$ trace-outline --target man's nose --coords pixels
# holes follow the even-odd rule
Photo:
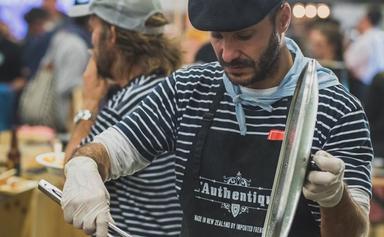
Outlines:
[[[223,61],[228,63],[234,60],[235,59],[239,58],[240,54],[240,51],[236,45],[233,41],[228,40],[223,42],[222,51],[221,55],[223,60]]]

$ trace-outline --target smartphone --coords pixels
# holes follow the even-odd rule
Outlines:
[[[39,181],[38,185],[38,189],[48,196],[49,197],[58,204],[61,205],[62,191],[47,181],[43,179]],[[111,222],[108,222],[108,225],[109,229],[113,231],[122,237],[132,237],[131,235],[122,230]],[[108,237],[113,237],[112,235],[108,234]]]

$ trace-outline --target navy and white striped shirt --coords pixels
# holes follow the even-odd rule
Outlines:
[[[219,64],[215,63],[196,65],[178,70],[158,86],[152,94],[132,113],[121,122],[101,135],[99,141],[105,141],[108,133],[114,133],[114,139],[128,140],[127,145],[138,152],[139,156],[132,159],[148,162],[153,160],[160,154],[166,151],[176,154],[176,183],[178,191],[181,191],[183,177],[187,160],[191,151],[192,142],[200,128],[203,114],[208,111],[216,90],[211,89],[219,87],[223,76],[223,71]],[[348,93],[340,84],[319,91],[319,102],[316,126],[313,142],[312,154],[321,149],[344,161],[346,165],[344,179],[350,189],[358,190],[369,196],[371,195],[371,162],[373,155],[367,119],[359,101]],[[272,104],[273,110],[269,112],[256,106],[244,106],[247,130],[247,134],[261,137],[267,139],[269,131],[273,129],[284,130],[287,116],[288,98],[284,98]],[[233,101],[226,92],[216,112],[211,129],[240,134]],[[314,202],[309,205],[315,221],[320,221],[319,206]],[[109,149],[113,152],[112,159],[117,159],[119,150]],[[109,150],[108,142],[103,142]]]
[[[122,177],[117,180],[107,182],[106,186],[110,194],[110,201],[111,215],[118,226],[135,236],[178,236],[180,232],[180,228],[182,215],[175,188],[174,156],[170,155],[160,157],[154,162],[144,169],[131,176]],[[157,74],[149,76],[141,76],[130,82],[128,86],[118,91],[107,103],[99,113],[88,137],[83,140],[83,144],[92,142],[94,137],[113,125],[122,120],[124,116],[128,115],[153,89],[163,78],[159,78]]]

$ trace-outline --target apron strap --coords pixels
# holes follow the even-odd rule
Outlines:
[[[212,123],[217,109],[224,94],[225,87],[221,81],[218,88],[213,88],[213,90],[216,90],[216,94],[214,95],[208,112],[206,112],[203,116],[201,127],[197,134],[192,146],[191,155],[187,164],[184,176],[181,201],[182,207],[186,197],[191,197],[197,185],[200,171],[201,158],[208,133],[210,127]]]
[[[218,89],[217,87],[217,92],[213,99],[212,103],[208,112],[203,115],[202,126],[196,138],[195,143],[192,150],[192,154],[191,158],[192,158],[191,168],[193,180],[193,188],[195,188],[196,183],[199,177],[200,165],[204,147],[209,130],[211,126],[217,109],[224,94],[224,88],[223,83],[220,83]]]

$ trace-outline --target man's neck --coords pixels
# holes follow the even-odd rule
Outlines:
[[[113,71],[115,72],[113,76],[114,76],[115,80],[114,80],[118,86],[122,88],[123,87],[127,86],[132,80],[141,75],[145,72],[144,71],[141,66],[135,65],[130,66],[132,67],[127,67],[128,70],[117,70],[117,68]]]

